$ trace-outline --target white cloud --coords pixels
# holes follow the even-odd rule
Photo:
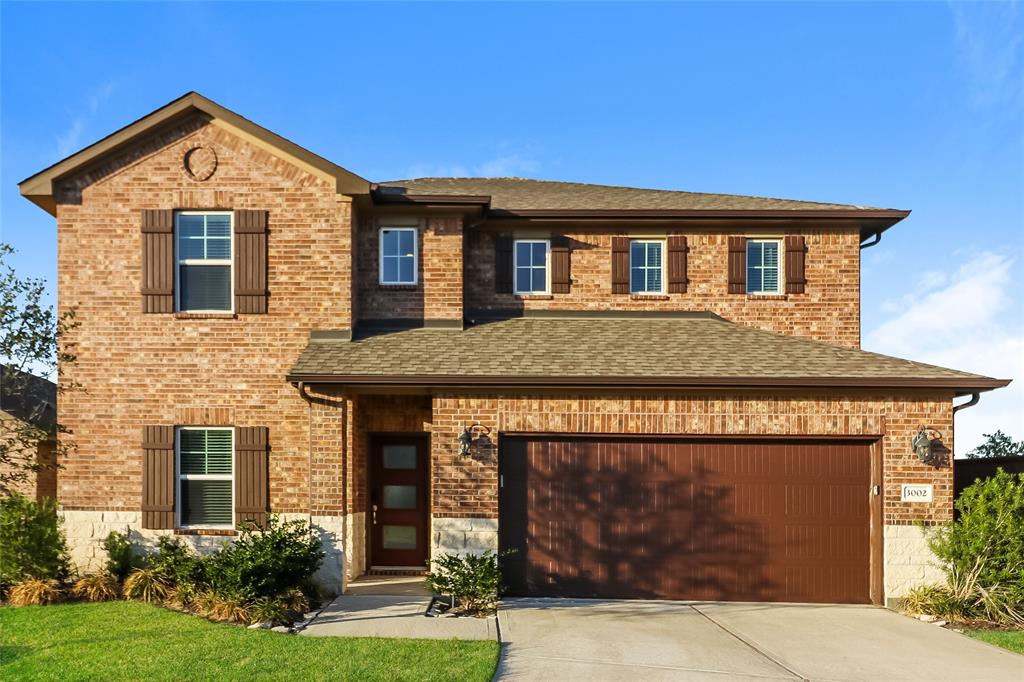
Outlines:
[[[973,256],[948,278],[926,273],[918,280],[916,289],[882,303],[882,309],[890,314],[886,320],[865,335],[864,349],[1013,381],[1009,387],[982,394],[980,404],[957,414],[956,420],[955,451],[960,455],[980,443],[983,435],[1001,429],[1019,439],[1024,437],[1024,309],[1013,260],[1001,254],[986,252]]]
[[[72,120],[67,129],[56,137],[57,156],[63,158],[77,151],[83,144],[82,136],[86,129],[87,125],[95,116],[101,107],[112,94],[117,86],[116,82],[109,81],[100,87],[91,95],[87,99],[84,109],[72,117]]]

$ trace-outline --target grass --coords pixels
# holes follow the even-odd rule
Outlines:
[[[497,664],[499,645],[494,641],[410,640],[375,638],[300,637],[213,623],[200,618],[141,603],[120,601],[100,603],[81,603],[19,608],[0,608],[0,679],[37,680],[284,680],[490,680]]]
[[[1024,630],[969,629],[964,632],[971,637],[1017,653],[1024,654]]]

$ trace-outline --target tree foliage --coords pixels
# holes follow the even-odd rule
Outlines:
[[[41,387],[47,383],[42,377],[59,377],[56,390],[58,394],[76,388],[75,383],[64,379],[64,372],[76,358],[65,336],[76,326],[73,309],[58,314],[45,302],[46,282],[41,278],[22,278],[16,272],[8,260],[14,249],[0,242],[0,370],[0,493],[5,493],[18,484],[27,480],[30,474],[49,464],[40,463],[37,456],[39,441],[56,439],[55,462],[67,455],[72,445],[69,431],[58,422],[52,399]]]
[[[994,434],[983,434],[985,442],[968,452],[966,456],[970,459],[1015,456],[1024,456],[1024,441],[1016,441],[1010,436],[998,429]]]

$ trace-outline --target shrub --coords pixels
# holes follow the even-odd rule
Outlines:
[[[251,604],[249,611],[252,622],[261,623],[272,623],[274,626],[288,623],[287,614],[289,609],[279,600],[266,597],[260,597]]]
[[[162,574],[151,568],[141,568],[132,572],[124,582],[123,591],[125,598],[134,599],[152,603],[161,603],[168,597],[170,587]]]
[[[926,531],[930,548],[940,561],[946,574],[946,585],[929,586],[913,591],[903,603],[906,609],[958,620],[981,619],[994,622],[1024,624],[1024,476],[1009,474],[1000,469],[994,477],[974,483],[962,492],[956,503],[960,516],[955,522]]]
[[[102,547],[107,552],[108,558],[106,564],[106,571],[120,582],[124,581],[132,571],[145,566],[144,556],[136,552],[127,532],[123,533],[112,530],[104,540]]]
[[[479,554],[456,555],[452,554],[442,555],[433,561],[435,568],[427,576],[428,587],[436,594],[452,595],[453,607],[460,607],[470,612],[490,608],[496,602],[502,588],[497,554],[489,550]]]
[[[116,578],[107,573],[99,573],[87,576],[77,580],[72,588],[72,594],[77,597],[88,601],[95,602],[117,599],[120,594],[120,586]]]
[[[244,526],[236,542],[201,560],[205,583],[221,598],[238,599],[250,603],[262,597],[278,598],[291,589],[299,589],[308,583],[324,557],[318,540],[313,536],[307,523],[300,520],[285,522],[271,515],[266,529],[260,529],[250,524]]]
[[[8,596],[9,603],[13,606],[27,606],[51,604],[60,601],[62,596],[59,581],[51,579],[28,578],[19,582],[11,587]]]
[[[149,567],[162,576],[165,581],[179,589],[195,591],[203,582],[203,562],[186,544],[176,537],[162,536],[158,542],[157,552],[149,557],[148,561]]]
[[[55,499],[46,498],[37,503],[16,492],[0,498],[0,585],[10,585],[28,578],[63,581],[69,575],[69,561],[65,537],[57,515]]]

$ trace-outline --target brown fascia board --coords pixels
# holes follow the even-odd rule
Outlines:
[[[263,142],[337,179],[337,193],[351,195],[366,194],[369,190],[369,182],[357,175],[251,121],[195,92],[189,92],[94,143],[27,178],[19,183],[20,193],[51,214],[57,213],[54,192],[55,181],[97,161],[101,157],[121,150],[135,141],[138,137],[198,112],[223,121],[252,135]]]
[[[488,376],[430,375],[346,375],[288,374],[286,381],[320,384],[411,386],[564,387],[595,388],[609,387],[628,388],[669,388],[692,389],[719,388],[919,388],[954,389],[958,395],[1004,387],[1012,381],[984,377],[940,378],[779,377],[771,378],[743,377],[614,377]]]

